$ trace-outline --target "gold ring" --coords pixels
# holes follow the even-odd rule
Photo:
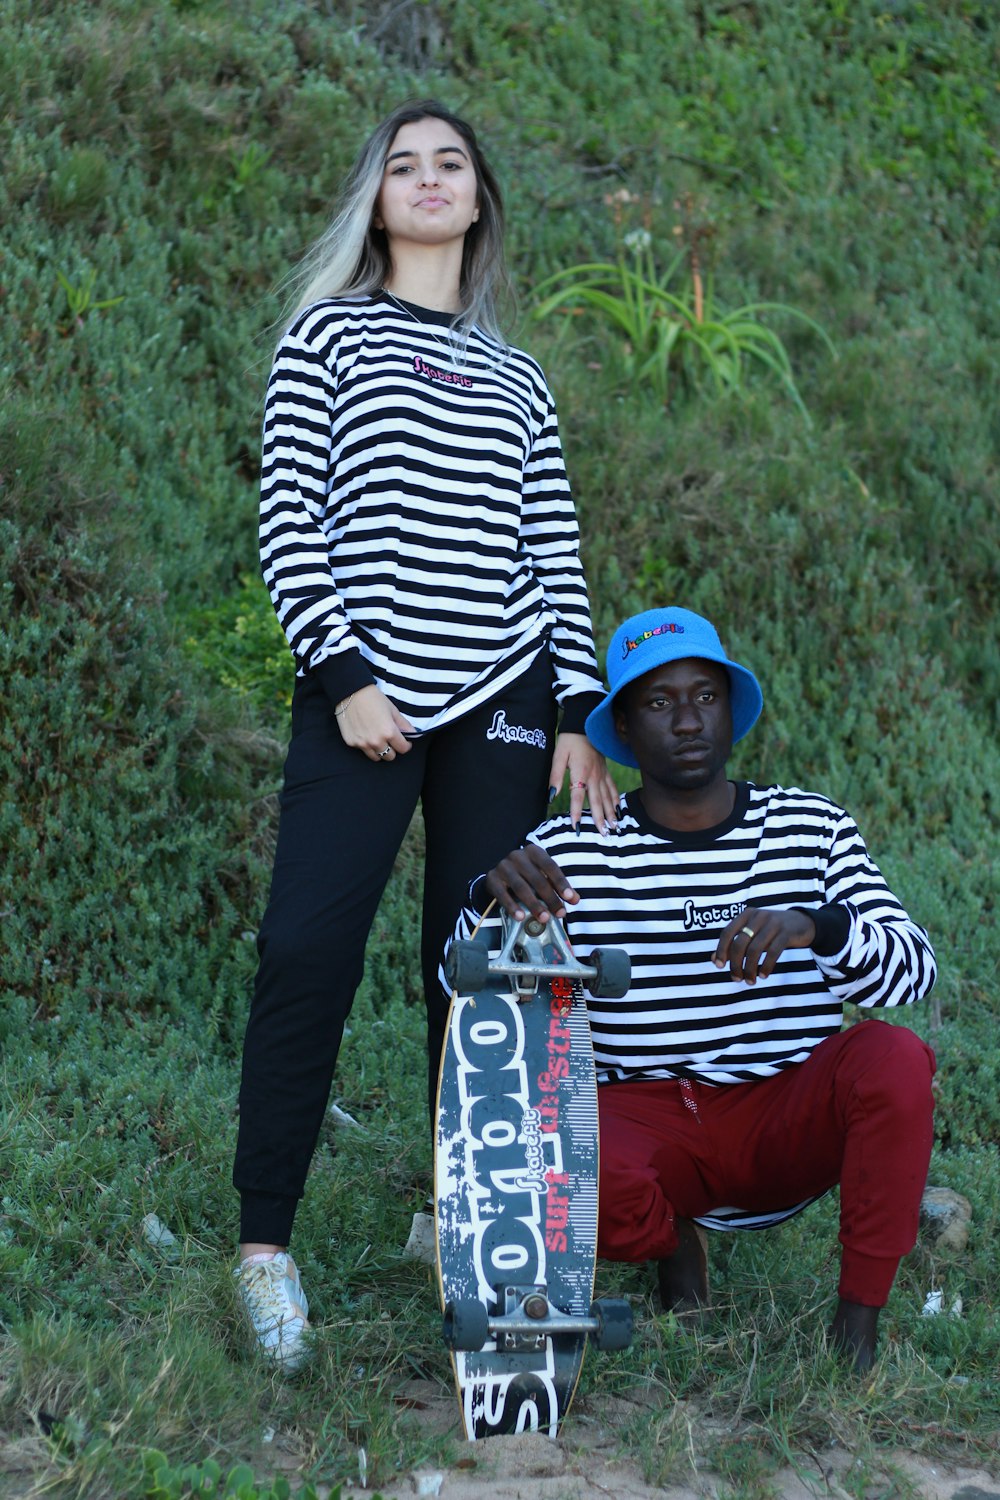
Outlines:
[[[741,932],[751,939],[755,936],[754,930],[748,926],[741,927]]]

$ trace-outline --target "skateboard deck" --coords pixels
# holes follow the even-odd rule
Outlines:
[[[492,963],[480,929],[469,943],[453,944],[447,973],[454,987],[440,1077],[436,1123],[435,1176],[437,1259],[446,1343],[450,1349],[467,1438],[530,1430],[555,1436],[577,1387],[588,1336],[604,1347],[625,1347],[631,1335],[631,1310],[625,1302],[593,1302],[597,1234],[598,1116],[593,1052],[582,981],[595,971],[576,963],[559,923],[514,923],[504,918],[504,940]],[[625,954],[610,954],[622,994],[628,983]]]

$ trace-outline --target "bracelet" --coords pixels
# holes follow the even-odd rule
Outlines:
[[[335,717],[339,719],[346,711],[356,694],[352,693],[335,709]]]

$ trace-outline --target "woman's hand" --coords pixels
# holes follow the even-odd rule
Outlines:
[[[393,760],[396,755],[408,753],[412,746],[404,735],[404,731],[413,732],[413,726],[376,685],[371,684],[354,692],[337,704],[335,712],[342,737],[347,746],[358,749],[374,762]]]
[[[579,823],[586,797],[598,830],[602,834],[617,827],[616,813],[619,795],[604,758],[590,743],[584,734],[560,733],[556,740],[549,782],[551,795],[560,788],[565,775],[569,775],[570,791],[570,818],[574,827]]]

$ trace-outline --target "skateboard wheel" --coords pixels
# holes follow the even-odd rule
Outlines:
[[[603,1351],[613,1351],[627,1348],[631,1341],[633,1330],[633,1313],[630,1304],[622,1299],[598,1299],[591,1305],[591,1316],[598,1320],[599,1326],[596,1332],[591,1334],[590,1338],[597,1348]]]
[[[595,949],[590,956],[590,964],[595,970],[595,976],[588,986],[591,994],[598,998],[623,998],[628,992],[631,981],[631,970],[630,957],[625,950],[619,948]]]
[[[482,1303],[472,1299],[462,1299],[446,1305],[443,1317],[442,1332],[445,1344],[451,1349],[469,1352],[481,1351],[489,1336],[488,1313]]]
[[[471,993],[481,990],[487,983],[489,959],[489,951],[475,941],[457,939],[450,945],[445,964],[445,976],[452,989],[459,993]]]

